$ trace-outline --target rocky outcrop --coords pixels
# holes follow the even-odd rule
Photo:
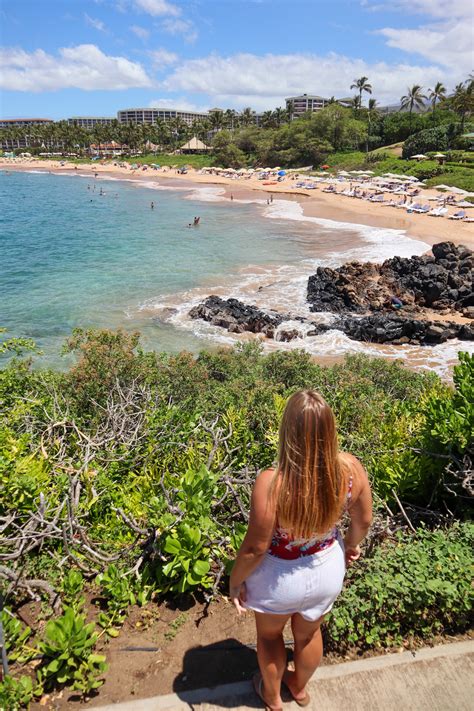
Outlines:
[[[332,330],[340,330],[352,339],[365,342],[422,345],[432,345],[444,342],[449,339],[474,340],[474,324],[459,324],[451,322],[440,322],[421,320],[389,314],[375,314],[361,317],[349,315],[341,316],[329,324],[322,324],[299,317],[263,311],[254,306],[246,305],[235,299],[224,300],[217,296],[211,296],[190,311],[190,316],[195,319],[200,318],[214,325],[222,327],[233,333],[241,333],[245,331],[261,334],[268,338],[280,341],[290,341],[303,336],[307,338]],[[301,328],[295,327],[295,322],[299,322]]]
[[[388,315],[372,315],[362,317],[346,316],[336,320],[330,327],[342,331],[350,338],[359,341],[378,343],[390,343],[396,345],[406,344],[419,345],[433,345],[445,342],[450,339],[457,338],[461,340],[474,340],[474,323],[468,324],[459,324],[451,322],[427,321]]]
[[[224,300],[215,295],[211,295],[204,302],[192,308],[188,314],[194,319],[202,319],[216,326],[222,327],[233,333],[240,333],[247,331],[254,333],[261,333],[269,338],[273,338],[277,327],[285,320],[284,316],[275,312],[271,313],[265,313],[254,306],[246,305],[234,298]]]
[[[415,256],[410,258],[395,257],[385,261],[380,265],[369,263],[351,262],[336,269],[321,267],[308,279],[307,296],[312,311],[349,312],[357,313],[380,312],[392,310],[392,297],[400,297],[405,312],[422,315],[427,308],[443,312],[457,311],[469,317],[474,303],[474,253],[466,247],[454,245],[451,241],[433,245],[432,255]]]
[[[467,248],[447,241],[433,246],[432,254],[407,258],[394,257],[380,264],[352,262],[337,269],[321,267],[309,278],[307,296],[312,311],[329,311],[339,315],[331,324],[322,323],[294,315],[263,311],[254,306],[244,304],[236,299],[222,299],[217,296],[211,296],[190,311],[190,316],[224,328],[233,333],[252,332],[280,341],[289,341],[302,337],[307,338],[336,328],[354,340],[377,343],[433,345],[455,338],[462,340],[474,340],[474,321],[462,324],[449,321],[430,320],[429,315],[434,310],[444,315],[457,312],[470,319],[474,318],[474,254]],[[395,302],[398,297],[402,303],[402,308],[394,313]]]

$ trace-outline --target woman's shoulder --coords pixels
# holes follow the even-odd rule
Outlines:
[[[368,475],[363,465],[359,459],[352,454],[345,452],[340,452],[339,455],[340,460],[345,470],[349,488],[353,499],[357,498],[358,496],[365,487],[369,485]]]

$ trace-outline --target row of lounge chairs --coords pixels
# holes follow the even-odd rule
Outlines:
[[[469,218],[465,210],[461,209],[450,215],[447,215],[449,209],[443,205],[433,208],[429,205],[418,202],[407,202],[405,198],[397,202],[393,200],[386,201],[382,193],[365,194],[357,189],[353,190],[349,189],[338,191],[334,185],[329,185],[322,189],[323,192],[347,196],[366,200],[374,203],[383,204],[387,206],[406,210],[407,213],[426,214],[433,217],[442,217],[446,216],[450,219],[455,220],[460,220],[468,222],[474,222],[474,218]]]

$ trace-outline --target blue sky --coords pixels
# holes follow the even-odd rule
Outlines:
[[[260,111],[284,105],[284,97],[303,92],[340,97],[353,95],[349,84],[364,74],[373,85],[373,95],[381,104],[396,102],[410,84],[420,84],[427,89],[442,80],[449,89],[466,78],[473,67],[472,0],[22,0],[3,0],[0,12],[1,29],[0,72],[0,117],[35,116],[58,119],[76,115],[115,115],[118,109],[136,106],[165,106],[204,110],[213,106],[240,109],[248,105]]]

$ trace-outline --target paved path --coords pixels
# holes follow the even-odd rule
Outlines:
[[[309,690],[313,700],[308,709],[316,711],[429,711],[474,711],[474,640],[424,649],[414,654],[407,652],[323,667],[318,670],[309,685]],[[250,682],[240,682],[209,689],[201,689],[100,707],[104,711],[180,711],[191,708],[197,711],[216,711],[222,709],[256,709],[262,707],[253,691]],[[290,711],[300,708],[293,702],[284,705]]]

